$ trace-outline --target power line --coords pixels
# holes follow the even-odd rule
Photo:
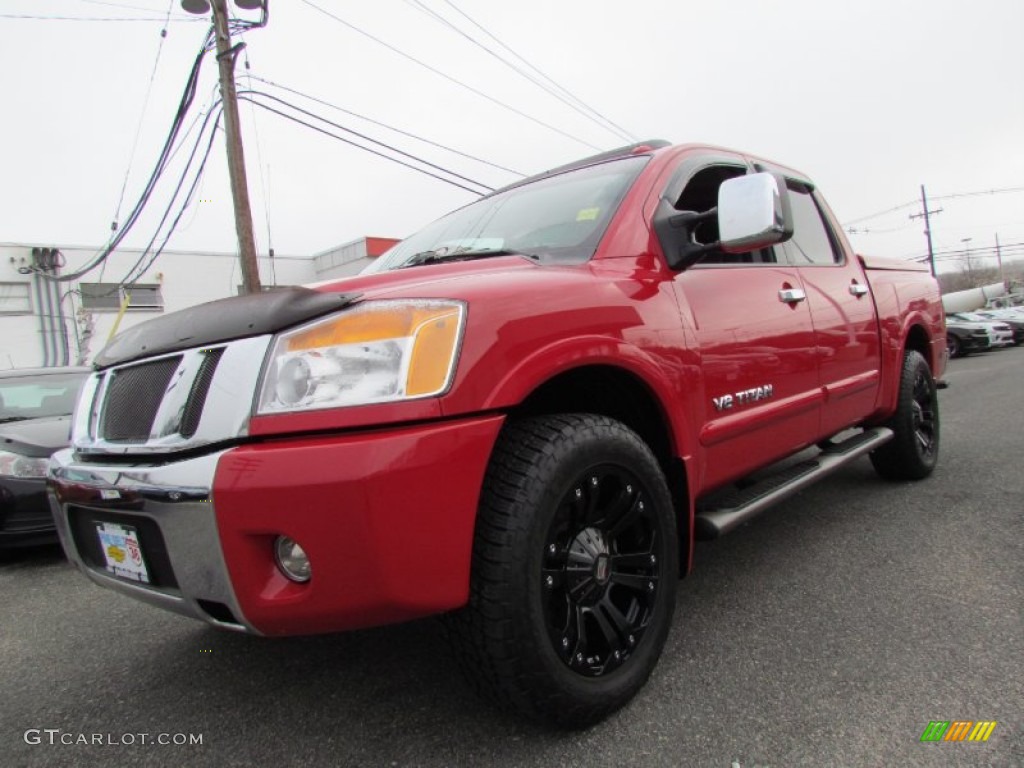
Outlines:
[[[155,14],[158,16],[163,15],[159,10],[142,6],[124,4],[120,3],[108,2],[105,0],[79,0],[77,1],[90,4],[116,8],[122,10],[136,10]],[[181,14],[179,18],[185,19],[191,17]],[[170,8],[168,8],[168,15],[170,15]],[[173,0],[170,6],[173,7]]]
[[[617,137],[630,142],[636,141],[635,137],[609,120],[585,103],[570,94],[566,96],[567,91],[556,83],[552,87],[513,62],[508,60],[486,45],[465,32],[446,18],[427,6],[420,0],[404,0],[409,4],[461,36],[527,80],[575,111]],[[448,3],[454,9],[495,40],[494,36],[452,4]],[[532,68],[539,72],[534,66],[526,62]]]
[[[253,99],[244,92],[239,92],[239,98],[249,101],[253,104],[287,119],[335,139],[426,175],[482,197],[484,192],[471,188],[422,168],[390,156],[384,153],[362,145],[358,143],[332,133],[315,125],[276,109]]]
[[[1006,187],[987,190],[934,196],[930,196],[931,201],[988,195],[1019,192],[1024,191],[1024,187]],[[842,226],[845,228],[855,224],[875,218],[897,211],[917,205],[921,201],[915,200],[894,206],[878,212],[845,222]]]
[[[142,263],[157,239],[162,228],[186,179],[200,144],[208,122],[219,104],[207,114],[178,182],[152,237],[139,258],[117,285],[122,286],[132,282],[144,274],[162,253],[193,199],[195,191],[202,177],[216,137],[223,109],[219,110],[210,132],[204,153],[191,184],[178,212],[172,222],[159,247],[143,266]]]
[[[184,119],[194,99],[201,65],[212,39],[212,27],[207,31],[200,49],[194,61],[171,126],[154,168],[138,200],[120,230],[114,234],[108,244],[84,267],[63,275],[50,275],[43,271],[36,271],[42,278],[62,282],[76,280],[94,269],[105,261],[121,242],[137,221],[149,200],[155,186],[166,168],[174,145]]]
[[[937,196],[933,196],[932,200],[938,200],[962,198],[997,194],[1019,192],[1024,192],[1024,187],[1007,187],[998,189],[984,190],[974,192],[960,193]]]
[[[415,134],[395,127],[316,97],[256,75],[251,75],[251,78],[322,105],[365,121],[402,135],[477,162],[524,178],[527,174],[487,160]]]
[[[984,259],[993,258],[1001,251],[1004,256],[1024,255],[1024,242],[1002,244],[998,246],[979,246],[968,249],[964,248],[940,250],[935,252],[935,261],[949,261],[964,258],[968,256]],[[908,260],[920,261],[928,259],[928,254],[904,257]]]
[[[261,146],[255,112],[255,106],[250,101],[250,110],[254,135],[256,143],[257,159],[261,194],[264,211],[264,220],[267,236],[267,249],[271,259],[270,265],[272,276],[272,284],[276,285],[276,266],[273,260],[274,253],[271,229],[268,198],[264,170]],[[247,47],[243,51],[244,57],[245,75],[248,81],[249,89],[253,90],[251,67]]]
[[[899,231],[902,231],[912,226],[912,223],[907,223],[897,227],[887,228],[883,229],[869,228],[861,228],[851,227],[845,229],[850,234],[856,235],[875,234],[886,234]]]
[[[158,17],[86,17],[64,16],[46,16],[19,14],[5,14],[0,14],[0,18],[24,20],[69,21],[90,22],[158,22],[162,20]],[[205,21],[204,19],[182,18],[170,18],[168,23],[192,23]]]
[[[148,107],[156,74],[167,34],[166,23],[169,19],[174,0],[170,0],[165,20],[165,25],[161,30],[157,51],[146,92],[127,166],[122,186],[116,207],[111,229],[116,232],[120,211],[141,133],[144,120]]]
[[[459,179],[483,188],[488,191],[493,191],[492,187],[406,152],[395,147],[348,128],[302,108],[287,101],[261,91],[243,91],[239,93],[248,93],[270,99],[293,109],[307,116],[321,121],[331,126],[400,155],[418,162]]]
[[[596,146],[510,105],[451,76],[371,34],[324,9],[309,0],[301,0],[305,4],[350,29],[401,56],[461,87],[503,108],[576,142],[595,150],[599,151],[601,147]]]
[[[917,205],[919,201],[915,200],[909,202],[903,203],[884,210],[848,221],[843,224],[844,228],[855,224],[875,218],[916,205]]]
[[[627,137],[634,142],[638,141],[637,137],[591,107],[585,102],[549,76],[497,37],[449,0],[444,0],[449,6],[516,58],[553,86],[578,104]]]

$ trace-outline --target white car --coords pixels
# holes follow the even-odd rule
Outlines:
[[[993,347],[1002,347],[1014,345],[1014,332],[1009,324],[972,312],[959,312],[951,314],[947,318],[969,323],[975,323],[986,327]]]

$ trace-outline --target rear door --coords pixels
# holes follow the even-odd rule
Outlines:
[[[787,183],[794,222],[794,237],[776,248],[785,261],[799,271],[813,325],[820,384],[824,398],[821,413],[821,436],[825,437],[858,423],[874,410],[880,382],[880,345],[875,303],[861,264],[840,234],[820,194],[805,180],[788,178]]]

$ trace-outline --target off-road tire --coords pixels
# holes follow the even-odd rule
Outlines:
[[[947,348],[949,358],[954,359],[966,356],[966,353],[963,348],[963,345],[959,338],[954,334],[947,334]]]
[[[931,474],[937,462],[940,438],[939,406],[936,385],[931,370],[923,356],[915,350],[908,350],[905,354],[901,374],[896,411],[886,424],[894,433],[893,439],[870,454],[871,462],[880,476],[891,480],[919,480]]]
[[[596,414],[564,414],[509,421],[503,429],[487,470],[474,538],[470,602],[464,609],[447,617],[445,624],[459,663],[474,688],[497,705],[553,727],[582,728],[598,722],[628,702],[646,682],[663,649],[672,621],[676,583],[679,575],[675,515],[662,470],[647,445],[624,424]]]

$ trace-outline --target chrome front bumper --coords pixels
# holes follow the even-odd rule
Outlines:
[[[76,462],[70,449],[58,452],[51,460],[49,494],[58,533],[69,560],[95,583],[152,604],[223,628],[259,634],[244,618],[230,582],[221,547],[211,492],[217,463],[227,449],[164,465],[119,465]],[[91,549],[98,546],[94,523],[101,521],[118,522],[139,528],[143,556],[155,572],[154,584],[137,583],[110,574]]]

